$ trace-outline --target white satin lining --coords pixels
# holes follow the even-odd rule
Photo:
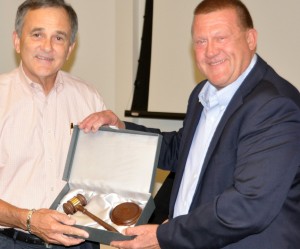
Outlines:
[[[139,205],[143,210],[149,199],[151,194],[139,193],[129,193],[131,192],[124,193],[123,191],[122,195],[115,193],[99,191],[98,192],[94,191],[85,190],[78,188],[70,190],[62,199],[60,203],[57,208],[58,211],[64,213],[63,208],[63,204],[78,194],[84,195],[88,203],[85,207],[89,212],[95,215],[114,227],[120,232],[128,226],[119,226],[113,223],[110,218],[110,213],[113,208],[119,204],[125,202],[133,202]],[[78,211],[72,215],[76,220],[76,225],[87,226],[94,228],[106,230],[102,226],[87,216]]]

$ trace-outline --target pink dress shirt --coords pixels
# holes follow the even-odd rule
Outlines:
[[[7,74],[0,75],[0,199],[22,208],[49,208],[52,203],[65,184],[62,178],[71,137],[70,128],[71,123],[76,124],[90,114],[94,112],[106,109],[103,99],[92,86],[73,76],[63,71],[59,71],[54,87],[46,97],[40,84],[30,81],[25,75],[21,66]]]

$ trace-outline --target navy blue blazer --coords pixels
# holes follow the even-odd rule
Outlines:
[[[297,89],[281,77],[264,61],[259,56],[257,63],[239,88],[229,104],[218,126],[210,144],[203,166],[196,191],[188,214],[172,219],[174,207],[191,144],[203,107],[199,102],[198,95],[204,84],[198,84],[190,95],[186,116],[181,129],[176,132],[163,132],[126,122],[126,128],[163,134],[163,140],[159,163],[159,167],[176,172],[170,203],[170,221],[159,226],[157,234],[161,248],[200,249],[224,248],[229,249],[295,249],[300,247],[300,95]]]

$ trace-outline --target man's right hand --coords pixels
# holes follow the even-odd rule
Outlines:
[[[72,218],[65,214],[58,212],[54,210],[44,209],[39,209],[34,212],[31,219],[31,232],[42,239],[46,242],[50,244],[61,244],[65,246],[70,246],[79,244],[85,241],[84,237],[85,238],[89,238],[89,234],[85,231],[81,229],[74,227],[76,221]]]
[[[87,133],[88,132],[93,131],[91,132],[96,132],[100,127],[105,125],[114,126],[120,129],[125,129],[125,125],[112,111],[108,110],[104,111],[98,112],[92,114],[87,117],[81,122],[78,124],[80,129]]]

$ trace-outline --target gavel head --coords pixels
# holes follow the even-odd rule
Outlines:
[[[83,206],[87,205],[87,201],[85,197],[81,194],[77,194],[79,195],[75,196],[71,199],[65,203],[63,205],[63,209],[66,214],[73,214],[77,211],[77,207],[79,206]]]

